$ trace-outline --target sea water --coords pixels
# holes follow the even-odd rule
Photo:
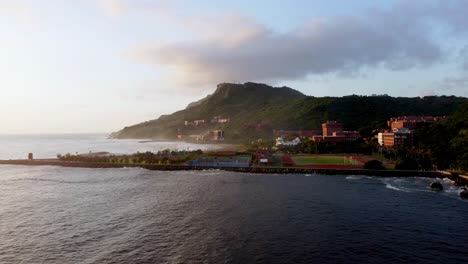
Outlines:
[[[151,171],[136,168],[114,169],[94,169],[42,166],[36,167],[0,165],[0,263],[402,263],[468,263],[468,253],[466,227],[468,220],[468,203],[458,197],[459,189],[446,179],[440,179],[445,188],[442,192],[431,192],[428,187],[432,179],[415,177],[405,178],[384,178],[364,176],[337,176],[292,174],[288,175],[238,173],[221,171]],[[56,151],[76,147],[77,151],[85,140],[78,142],[67,138],[68,146],[57,146]],[[110,148],[94,148],[93,143],[87,146],[93,151],[112,151]],[[127,143],[122,143],[117,149],[127,149]]]
[[[26,159],[29,152],[33,153],[35,158],[56,158],[58,154],[64,155],[68,153],[73,154],[80,154],[92,152],[108,152],[116,154],[130,154],[149,151],[155,152],[166,149],[177,150],[198,150],[217,149],[225,147],[225,145],[219,144],[195,144],[178,141],[154,141],[131,139],[126,139],[122,140],[116,139],[110,139],[104,134],[66,134],[64,135],[0,135],[0,159]]]

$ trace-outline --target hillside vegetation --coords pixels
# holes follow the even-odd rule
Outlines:
[[[175,139],[177,134],[182,134],[186,135],[202,133],[209,130],[218,129],[225,130],[226,141],[233,142],[243,142],[260,138],[272,138],[274,129],[320,129],[323,122],[327,120],[338,120],[343,123],[345,129],[354,130],[361,130],[386,127],[386,121],[391,117],[405,115],[448,115],[460,108],[463,103],[468,101],[467,98],[451,96],[429,96],[421,98],[392,97],[384,95],[380,96],[359,96],[355,95],[340,97],[317,97],[307,96],[293,89],[286,87],[275,88],[264,84],[252,83],[238,84],[225,83],[218,85],[214,93],[199,101],[190,104],[186,109],[149,121],[127,127],[113,134],[117,138],[134,138]],[[184,120],[199,120],[202,119],[207,120],[208,124],[200,126],[184,126]],[[213,124],[209,122],[215,115],[230,119],[230,122],[223,124]]]

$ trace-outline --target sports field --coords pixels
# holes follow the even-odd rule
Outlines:
[[[296,156],[292,156],[292,159],[295,164],[300,166],[315,165],[361,165],[361,163],[355,160],[348,156],[326,156],[320,155],[322,156],[316,155],[300,155]]]

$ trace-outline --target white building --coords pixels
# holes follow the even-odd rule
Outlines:
[[[298,137],[291,141],[285,141],[282,137],[278,137],[276,140],[276,146],[295,146],[300,144],[301,142],[300,138]]]

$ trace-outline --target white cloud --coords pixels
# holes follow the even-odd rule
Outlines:
[[[451,37],[464,35],[468,28],[468,1],[457,0],[437,1],[433,4],[416,0],[399,2],[390,9],[375,9],[363,16],[344,16],[325,19],[313,19],[288,32],[274,32],[254,19],[237,13],[213,16],[179,19],[178,23],[184,23],[194,36],[192,39],[177,42],[146,44],[131,50],[132,57],[146,63],[168,67],[174,74],[168,78],[177,81],[177,85],[184,85],[193,87],[204,86],[226,81],[242,82],[249,81],[262,81],[271,82],[285,80],[300,80],[314,74],[350,74],[379,67],[391,70],[405,70],[416,67],[426,67],[445,61],[448,50],[433,37],[438,29]]]
[[[128,7],[124,1],[122,0],[99,0],[101,6],[104,12],[108,15],[112,17],[116,17],[120,16],[126,11]]]
[[[150,15],[168,19],[171,17],[173,20],[175,12],[174,10],[176,5],[175,0],[171,1],[167,0],[98,0],[99,5],[103,12],[107,15],[111,17],[120,17],[126,15],[132,14],[136,14],[140,15],[145,13]]]
[[[16,1],[0,0],[0,16],[12,17],[23,21],[27,21],[31,19],[32,13],[31,7],[21,1]]]

